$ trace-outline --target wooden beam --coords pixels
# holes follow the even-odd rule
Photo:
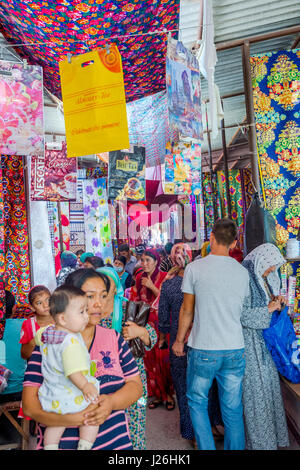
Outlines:
[[[300,25],[287,28],[262,34],[252,36],[229,41],[217,43],[215,45],[217,51],[225,50],[241,46],[246,42],[251,43],[261,42],[266,40],[295,34],[300,33]]]
[[[230,141],[229,145],[227,146],[230,147],[231,145],[234,141],[238,135],[240,131],[240,129],[239,127]],[[218,159],[217,163],[214,168],[214,172],[216,170],[220,162],[222,161],[223,157],[223,151],[220,155],[219,159]],[[246,118],[244,118],[243,122],[240,124],[243,125],[243,124],[246,120]]]

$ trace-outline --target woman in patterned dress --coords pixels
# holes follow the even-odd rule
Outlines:
[[[167,334],[170,334],[170,341],[169,345],[170,357],[170,368],[177,399],[180,415],[180,429],[182,438],[189,440],[191,444],[195,447],[194,440],[194,433],[189,411],[186,394],[186,378],[187,356],[176,357],[172,350],[172,346],[176,338],[178,328],[179,314],[183,300],[183,295],[181,288],[183,278],[184,270],[187,264],[192,261],[192,253],[189,245],[182,243],[178,243],[173,246],[170,257],[173,266],[162,284],[158,311],[159,347],[163,344]],[[187,342],[185,345],[185,352],[187,352]]]
[[[266,243],[254,249],[245,259],[242,264],[248,269],[250,280],[250,292],[244,303],[241,319],[245,343],[246,366],[243,387],[243,399],[246,441],[246,448],[250,450],[275,450],[279,447],[289,446],[289,440],[284,407],[281,392],[279,377],[275,364],[262,336],[262,331],[270,326],[272,314],[275,310],[279,310],[284,299],[279,295],[280,281],[278,270],[285,262],[278,248],[270,243]]]
[[[152,350],[157,341],[157,336],[153,327],[147,324],[145,328],[137,325],[133,322],[124,322],[124,318],[122,306],[124,298],[123,297],[124,291],[119,276],[113,268],[105,267],[97,269],[97,272],[106,274],[112,281],[106,305],[102,310],[102,317],[99,325],[105,328],[113,328],[120,331],[126,341],[139,337],[144,344],[146,351]],[[138,366],[143,386],[143,396],[135,403],[128,408],[127,413],[130,434],[134,450],[146,450],[146,445],[145,429],[146,425],[146,408],[148,395],[147,386],[147,380],[144,362],[143,358],[134,357]]]
[[[144,359],[147,375],[147,379],[149,396],[154,397],[151,403],[147,406],[151,409],[155,408],[165,402],[167,410],[173,410],[175,406],[175,402],[173,397],[174,393],[174,388],[170,370],[169,351],[168,346],[161,350],[157,344],[151,351],[147,351]],[[143,272],[136,277],[136,284],[137,300],[143,301],[151,306],[148,322],[154,327],[158,336],[158,311],[160,288],[167,274],[166,272],[161,272],[159,268],[160,264],[160,257],[155,249],[147,249],[143,254],[141,260]],[[168,344],[169,335],[166,338]]]

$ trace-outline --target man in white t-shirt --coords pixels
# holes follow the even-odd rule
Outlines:
[[[243,450],[245,445],[242,400],[242,385],[245,367],[244,342],[240,319],[244,300],[249,290],[249,282],[248,271],[237,261],[229,256],[229,250],[236,245],[237,227],[231,219],[220,219],[215,224],[210,237],[211,253],[204,258],[193,262],[186,267],[182,287],[184,299],[180,314],[179,325],[176,341],[173,346],[173,352],[179,356],[183,355],[184,339],[190,327],[192,326],[188,341],[187,396],[192,421],[199,451],[215,449],[208,413],[208,393],[215,377],[218,385],[220,404],[225,431],[224,442],[224,449],[237,450]]]

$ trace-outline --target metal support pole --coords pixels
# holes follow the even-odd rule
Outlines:
[[[231,198],[230,196],[229,177],[228,162],[228,158],[226,142],[225,126],[224,117],[221,122],[222,138],[223,153],[224,163],[225,178],[226,186],[226,195],[228,211],[228,217],[231,218],[232,216]],[[223,106],[223,101],[222,103],[222,108]]]
[[[248,128],[248,136],[249,146],[251,157],[251,162],[252,178],[255,188],[260,195],[260,183],[258,161],[257,151],[256,144],[256,134],[254,125],[255,123],[252,86],[251,74],[250,65],[250,44],[248,40],[241,46],[242,56],[243,70],[244,80],[245,96],[246,112]]]
[[[216,191],[215,179],[215,175],[213,169],[212,150],[211,145],[210,132],[208,132],[208,119],[207,106],[205,103],[206,117],[207,137],[208,142],[209,156],[209,161],[210,173],[212,189],[213,210],[214,216],[214,221],[215,223],[218,218],[218,213],[217,209],[215,193]]]

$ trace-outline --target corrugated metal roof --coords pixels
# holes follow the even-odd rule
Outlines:
[[[262,2],[258,0],[212,0],[215,38],[216,43],[254,36],[298,25],[300,21],[300,3],[293,0],[266,0]],[[219,87],[221,96],[238,92],[244,90],[241,48],[236,47],[231,49],[223,50],[217,52],[218,61],[215,70],[215,82]],[[199,27],[201,19],[201,0],[181,0],[180,23],[181,32],[180,36],[185,45],[190,48],[196,44],[199,37]],[[246,115],[245,100],[243,96],[229,98],[224,100],[225,125],[232,125],[240,123]],[[251,55],[276,51],[290,49],[295,39],[295,34],[261,42],[250,44],[250,51]],[[212,142],[212,149],[222,149],[222,143],[221,132]],[[230,142],[238,127],[226,130],[226,142]],[[202,98],[207,99],[208,95],[206,79],[202,79]],[[207,153],[208,149],[207,137],[205,133],[202,151]],[[205,106],[203,106],[203,115],[204,129],[206,129],[205,112]],[[198,21],[198,28],[193,25]],[[193,26],[190,30],[189,25]]]

